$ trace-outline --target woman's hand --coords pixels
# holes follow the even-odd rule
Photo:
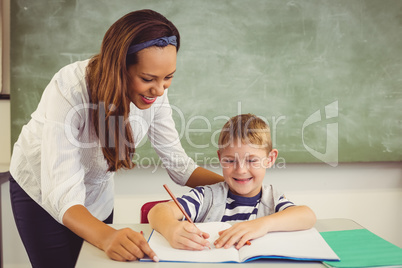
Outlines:
[[[125,229],[115,230],[111,231],[103,243],[102,248],[105,252],[109,258],[118,261],[132,261],[144,258],[146,254],[148,257],[156,262],[160,261],[159,260],[156,255],[149,246],[143,235],[143,234],[136,232],[129,228],[123,228]]]
[[[149,246],[142,234],[136,232],[129,228],[118,230],[115,229],[92,216],[90,212],[83,205],[76,205],[67,210],[63,217],[63,224],[72,231],[85,240],[104,251],[111,259],[119,261],[128,261],[137,260],[144,257],[146,255],[150,258],[155,261],[159,260],[156,255]]]
[[[201,231],[193,224],[186,221],[176,221],[176,223],[171,225],[166,233],[166,237],[170,244],[173,248],[189,250],[202,250],[211,245],[207,239],[210,235]]]

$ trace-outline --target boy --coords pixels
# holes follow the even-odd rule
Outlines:
[[[249,240],[260,237],[269,232],[303,230],[314,226],[316,219],[314,212],[308,206],[297,206],[288,200],[271,185],[267,186],[262,185],[266,170],[273,166],[278,154],[277,150],[272,148],[269,126],[261,119],[254,115],[245,114],[233,117],[225,124],[220,134],[218,155],[225,181],[217,184],[192,189],[190,193],[178,199],[194,222],[228,221],[236,222],[231,228],[220,232],[220,236],[214,243],[216,248],[229,248],[234,244],[238,250]],[[194,250],[201,250],[210,245],[206,239],[210,236],[186,221],[181,221],[184,216],[173,201],[165,203],[161,203],[157,205],[149,212],[148,217],[151,227],[162,234],[174,248]]]

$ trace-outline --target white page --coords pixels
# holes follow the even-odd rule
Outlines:
[[[338,260],[339,258],[326,242],[315,228],[312,228],[308,230],[287,232],[277,232],[269,233],[263,237],[258,238],[251,241],[251,246],[244,245],[239,251],[241,261],[257,256],[278,256],[296,258],[304,259],[331,260]]]
[[[149,242],[150,245],[161,261],[199,262],[242,262],[250,258],[261,256],[287,257],[295,259],[328,260],[339,260],[339,258],[326,242],[315,228],[303,231],[283,232],[277,232],[269,233],[263,237],[251,241],[251,246],[244,245],[238,252],[233,246],[228,249],[216,249],[213,244],[215,240],[219,237],[218,232],[231,227],[230,223],[218,222],[210,223],[196,223],[197,227],[210,235],[209,241],[211,245],[211,249],[205,249],[202,251],[195,251],[175,249],[171,247],[167,240],[159,233],[154,231]]]
[[[170,261],[193,262],[226,262],[230,261],[239,262],[238,250],[233,247],[226,249],[221,248],[217,250],[212,243],[218,238],[218,231],[229,228],[231,225],[227,223],[221,223],[215,222],[213,223],[201,223],[197,224],[198,228],[203,231],[210,235],[209,241],[211,245],[211,249],[205,249],[201,251],[181,250],[172,248],[168,241],[159,233],[155,231],[153,231],[149,244],[158,257],[162,261]]]

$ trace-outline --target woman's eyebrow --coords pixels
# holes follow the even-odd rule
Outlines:
[[[142,75],[150,76],[151,77],[155,78],[158,76],[147,73],[142,73]]]
[[[142,73],[142,75],[150,76],[151,77],[156,78],[159,76],[147,73]],[[175,69],[174,71],[167,75],[168,76],[173,75],[176,71]]]

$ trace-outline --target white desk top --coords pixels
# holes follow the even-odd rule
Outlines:
[[[138,267],[154,267],[173,268],[180,267],[187,268],[188,266],[204,268],[206,264],[204,263],[187,263],[165,262],[153,263],[155,262],[140,262],[136,261],[132,262],[119,262],[109,259],[105,253],[88,242],[84,241],[76,266],[78,268],[96,267],[99,268]],[[319,262],[294,261],[282,260],[259,260],[254,262],[236,264],[236,267],[245,267],[266,265],[268,264],[272,267],[290,268],[303,267],[310,268],[326,267]],[[315,227],[319,232],[344,230],[359,229],[364,228],[352,220],[346,219],[323,219],[321,220],[317,220]],[[114,224],[113,227],[117,229],[129,227],[136,231],[143,231],[145,237],[148,237],[152,231],[148,224]],[[207,263],[208,267],[216,267],[223,268],[232,267],[234,263]]]

